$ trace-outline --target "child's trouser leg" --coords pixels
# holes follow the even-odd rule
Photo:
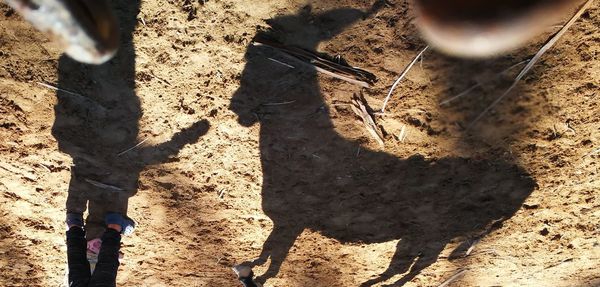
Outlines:
[[[90,279],[90,267],[87,258],[87,242],[85,238],[85,233],[81,227],[73,226],[66,232],[67,242],[68,270],[69,268],[68,277],[70,287],[83,287],[87,286]]]
[[[116,278],[119,265],[119,253],[121,236],[119,232],[108,227],[102,238],[102,243],[98,257],[98,261],[93,274],[92,275],[89,286],[100,287],[112,287],[116,286]]]

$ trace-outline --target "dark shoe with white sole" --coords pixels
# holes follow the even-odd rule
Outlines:
[[[125,236],[131,235],[134,231],[136,226],[136,222],[132,219],[119,213],[110,212],[105,215],[105,222],[107,225],[110,224],[117,224],[121,226],[121,234]]]

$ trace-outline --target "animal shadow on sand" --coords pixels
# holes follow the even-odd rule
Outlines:
[[[86,204],[89,213],[86,221],[87,239],[99,237],[104,230],[103,216],[107,212],[116,212],[127,213],[128,199],[137,192],[139,175],[146,166],[165,162],[187,144],[195,142],[208,131],[209,125],[206,120],[200,121],[177,133],[169,141],[153,146],[140,146],[125,153],[121,153],[138,144],[139,123],[142,113],[139,100],[135,92],[135,53],[133,41],[133,34],[137,21],[136,17],[139,11],[140,1],[115,1],[111,3],[119,21],[121,34],[121,46],[114,59],[102,65],[88,65],[79,63],[65,56],[59,59],[59,87],[65,90],[57,93],[58,102],[55,107],[56,118],[53,127],[52,132],[59,145],[59,149],[73,157],[73,163],[67,201],[67,212],[82,212],[86,210]]]
[[[497,227],[514,214],[533,190],[534,182],[524,170],[515,164],[498,159],[477,160],[468,158],[450,157],[429,160],[417,155],[402,159],[386,153],[363,149],[357,158],[356,153],[359,142],[343,138],[336,132],[328,114],[320,111],[327,110],[321,95],[316,70],[298,65],[294,69],[275,63],[268,58],[281,59],[281,55],[267,47],[250,45],[245,56],[247,61],[241,80],[241,85],[232,98],[230,108],[237,114],[240,124],[247,126],[260,122],[260,138],[259,143],[263,176],[262,193],[262,209],[274,223],[273,230],[264,244],[259,258],[245,263],[251,266],[262,265],[271,259],[267,271],[256,279],[262,283],[278,274],[280,268],[296,239],[307,228],[343,242],[377,243],[400,239],[388,269],[377,277],[365,282],[360,286],[370,286],[387,280],[397,274],[407,273],[392,286],[400,286],[410,281],[424,269],[436,261],[440,253],[451,240],[476,235],[483,236],[492,226]],[[364,18],[369,13],[351,9],[337,9],[313,14],[309,6],[294,15],[280,16],[267,21],[271,28],[258,33],[255,37],[315,51],[321,41],[330,39],[354,22]],[[265,103],[288,103],[284,105],[270,105]]]

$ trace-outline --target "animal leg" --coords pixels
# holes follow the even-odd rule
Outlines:
[[[262,275],[256,278],[256,282],[263,284],[269,278],[275,277],[278,273],[282,264],[298,236],[302,233],[303,229],[295,227],[278,225],[276,224],[273,230],[264,244],[262,252],[259,258],[256,262],[259,264],[266,262],[267,258],[271,257],[271,262],[266,272]]]
[[[398,244],[396,250],[389,265],[387,269],[377,277],[369,280],[365,282],[360,285],[362,287],[366,287],[374,285],[385,281],[397,274],[408,272],[411,266],[414,261],[419,255],[419,246],[415,246],[411,240],[407,238],[402,238]]]
[[[388,286],[402,286],[407,283],[411,281],[415,277],[424,269],[436,262],[445,245],[439,242],[435,242],[437,243],[427,245],[422,251],[412,266],[409,273],[404,276],[399,280]]]

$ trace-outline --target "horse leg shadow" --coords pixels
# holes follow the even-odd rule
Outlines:
[[[263,284],[270,278],[275,277],[278,273],[293,244],[303,231],[302,227],[283,225],[276,223],[271,233],[265,242],[259,258],[251,262],[242,264],[252,267],[265,264],[269,258],[272,259],[266,272],[254,280],[258,283]]]
[[[445,245],[440,242],[429,243],[419,238],[402,238],[398,244],[389,266],[386,270],[377,277],[369,280],[361,284],[360,287],[368,287],[388,280],[398,274],[406,273],[401,279],[390,285],[383,285],[388,287],[395,286],[402,286],[412,280],[424,269],[437,261],[438,256],[442,251]]]

